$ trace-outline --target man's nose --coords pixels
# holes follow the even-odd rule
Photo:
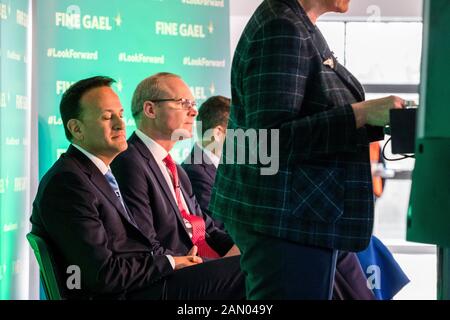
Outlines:
[[[117,117],[114,117],[115,122],[114,120],[113,128],[116,130],[121,130],[125,129],[125,124],[124,119],[119,116],[115,116]]]
[[[190,108],[189,112],[189,116],[194,117],[196,117],[198,115],[198,111],[195,106],[194,106]]]

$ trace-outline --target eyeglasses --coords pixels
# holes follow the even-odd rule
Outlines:
[[[181,105],[181,109],[186,110],[190,110],[196,108],[197,105],[195,101],[188,99],[183,98],[177,99],[172,98],[170,99],[157,99],[149,100],[155,103],[160,102],[175,102]]]

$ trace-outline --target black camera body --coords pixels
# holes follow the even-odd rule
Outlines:
[[[410,154],[415,152],[416,125],[417,119],[417,108],[408,108],[404,109],[390,109],[390,133],[392,141],[392,154]]]

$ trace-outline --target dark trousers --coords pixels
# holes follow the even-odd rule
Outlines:
[[[352,252],[339,251],[336,268],[333,292],[333,300],[377,300],[374,294],[367,284],[367,279],[356,254]]]
[[[245,298],[245,280],[240,268],[238,255],[233,257],[216,259],[205,262],[191,267],[187,267],[176,271],[172,274],[155,283],[155,284],[137,292],[130,293],[127,298],[130,299],[151,299],[174,300],[218,300],[241,300]]]
[[[258,233],[240,226],[236,226],[225,223],[226,228],[241,251],[241,267],[246,277],[246,292],[247,298],[252,300],[267,299],[300,299],[331,300],[337,253],[336,250],[307,246]]]

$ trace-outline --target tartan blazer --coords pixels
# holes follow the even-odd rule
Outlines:
[[[230,156],[227,144],[233,143],[235,154],[240,146],[228,136],[223,153],[223,162],[218,169],[210,206],[213,216],[229,224],[236,224],[273,236],[308,245],[351,251],[360,251],[368,245],[373,227],[373,199],[368,142],[383,139],[382,127],[365,127],[357,129],[351,104],[365,99],[363,88],[353,75],[337,62],[321,33],[309,19],[297,0],[265,0],[254,13],[243,32],[233,58],[231,79],[232,103],[228,129],[277,129],[279,134],[278,152],[279,170],[275,175],[262,175],[260,169],[265,166],[260,163],[236,164],[236,154]],[[246,155],[255,151],[262,142],[258,140],[256,144],[250,142],[245,144]],[[277,148],[269,145],[272,155],[277,154]]]

